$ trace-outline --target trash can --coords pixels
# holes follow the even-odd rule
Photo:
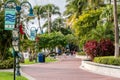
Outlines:
[[[38,62],[45,62],[45,55],[43,53],[39,53],[38,56]]]

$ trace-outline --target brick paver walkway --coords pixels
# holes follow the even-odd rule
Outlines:
[[[82,60],[72,57],[68,56],[70,57],[61,57],[59,62],[49,63],[42,63],[25,66],[22,66],[22,71],[27,74],[31,76],[37,80],[120,80],[120,79],[107,76],[100,75],[96,74],[83,70],[79,68],[81,61]]]

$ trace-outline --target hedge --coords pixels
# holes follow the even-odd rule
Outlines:
[[[6,69],[13,68],[13,60],[14,62],[13,58],[9,58],[9,59],[2,61],[0,61],[0,69]]]
[[[107,56],[103,57],[95,57],[93,61],[97,63],[103,64],[112,65],[120,66],[120,57],[116,58],[113,56]]]

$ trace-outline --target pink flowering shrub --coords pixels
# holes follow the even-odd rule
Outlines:
[[[92,61],[94,57],[99,56],[107,56],[114,55],[114,46],[112,42],[108,39],[103,39],[101,40],[99,41],[101,42],[98,42],[94,40],[87,41],[84,46],[84,50],[87,55],[90,56],[90,57]]]
[[[99,50],[98,56],[107,56],[114,55],[114,46],[112,42],[108,39],[104,39],[100,40],[100,41],[98,46]]]

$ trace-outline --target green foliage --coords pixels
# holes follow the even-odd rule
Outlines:
[[[107,22],[103,24],[102,22],[102,25],[98,25],[96,28],[91,31],[89,35],[91,37],[88,39],[94,39],[98,41],[100,41],[100,39],[107,39],[107,38],[113,41],[114,41],[114,34],[113,29],[114,31],[113,27],[114,29],[113,24],[114,23],[108,22]]]
[[[106,56],[104,57],[95,57],[93,61],[97,63],[103,64],[112,65],[120,66],[120,57],[118,58],[116,58],[112,56]]]
[[[0,61],[0,69],[4,69],[13,68],[13,61],[14,63],[13,58],[9,58],[9,59],[2,61]]]
[[[102,39],[108,38],[113,41],[114,41],[114,31],[113,18],[113,11],[112,6],[108,5],[107,6],[100,8],[102,9],[102,13],[100,14],[100,18],[97,22],[97,24],[96,28],[91,30],[89,36],[90,38],[88,39],[94,39],[98,41],[100,41]]]
[[[79,38],[80,42],[80,44],[81,48],[88,39],[89,39],[89,35],[92,29],[95,29],[97,25],[97,21],[99,20],[99,16],[100,16],[102,10],[100,9],[96,9],[98,10],[90,10],[86,12],[81,15],[80,15],[78,20],[74,21],[74,23],[72,27],[72,28],[74,31],[75,36]]]
[[[25,51],[29,48],[28,47],[31,49],[34,49],[35,42],[27,39],[22,40],[24,41],[20,41],[20,47],[21,51]]]
[[[57,59],[55,59],[52,57],[48,57],[50,56],[46,57],[45,56],[45,61],[46,63],[53,62],[57,61]],[[33,61],[29,61],[29,59],[25,59],[25,63],[21,63],[24,64],[35,64],[37,62]]]
[[[0,46],[1,44],[0,49],[0,59],[2,59],[3,60],[8,58],[9,56],[9,48],[11,47],[11,43],[12,37],[11,31],[8,31],[4,30],[4,11],[0,11],[0,36],[1,34],[0,39]]]
[[[0,72],[0,80],[13,80],[13,73],[11,72]],[[22,76],[18,76],[17,75],[16,80],[28,80],[28,79]]]
[[[25,59],[24,63],[21,64],[35,64],[35,61],[29,61],[29,59]]]
[[[40,36],[39,44],[39,48],[55,48],[57,46],[65,46],[67,42],[66,41],[66,37],[65,39],[64,35],[59,32],[52,32],[54,33],[44,34],[40,35],[39,38]]]
[[[65,36],[68,43],[71,43],[75,45],[78,45],[78,41],[77,36],[76,38],[73,34],[69,34]]]
[[[45,60],[45,62],[49,63],[47,62],[54,62],[58,60],[51,57],[46,57]]]
[[[81,52],[77,52],[78,55],[86,55],[84,51],[79,51]]]

